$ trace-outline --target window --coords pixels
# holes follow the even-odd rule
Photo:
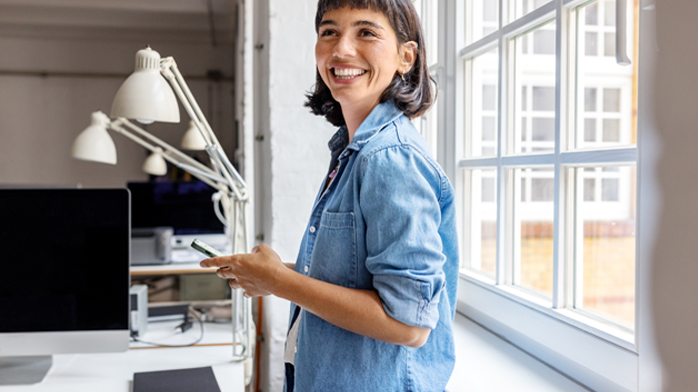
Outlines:
[[[634,302],[635,240],[634,201],[636,155],[633,122],[633,68],[615,64],[615,1],[599,0],[563,7],[560,16],[553,2],[521,0],[513,1],[518,33],[506,33],[508,25],[493,30],[494,1],[468,0],[472,25],[470,38],[484,37],[459,51],[464,63],[463,157],[457,161],[467,184],[463,189],[467,213],[464,218],[464,269],[496,278],[495,284],[517,287],[539,296],[552,308],[565,308],[583,311],[585,315],[614,322],[618,328],[631,332],[634,328]],[[567,53],[557,53],[557,40],[568,40]],[[568,21],[564,31],[557,31],[559,16]],[[574,273],[555,275],[553,271],[570,267]],[[558,65],[561,56],[570,60],[565,70]],[[496,249],[497,269],[492,264],[492,249]],[[500,47],[506,60],[500,64]],[[478,157],[496,157],[485,162]],[[495,214],[501,205],[499,220]],[[610,45],[610,49],[596,50]]]
[[[413,0],[413,3],[422,21],[427,50],[427,62],[432,77],[439,86],[440,72],[442,66],[439,60],[439,11],[438,2],[433,0]],[[414,125],[425,138],[431,148],[435,158],[438,154],[437,148],[439,104],[437,99],[429,111],[419,118],[414,120]]]
[[[637,379],[618,369],[632,369],[637,359],[636,314],[638,141],[639,28],[638,3],[628,1],[627,11],[616,14],[616,0],[462,0],[454,2],[436,1],[441,16],[437,20],[423,19],[427,32],[432,22],[440,25],[439,75],[456,75],[440,86],[438,121],[439,140],[446,147],[439,159],[456,185],[460,209],[461,259],[460,310],[508,336],[543,359],[565,357],[587,370],[561,369],[576,379],[604,390],[603,381],[632,388]],[[615,374],[602,359],[614,357]],[[605,381],[581,380],[595,372]],[[633,60],[631,65],[618,65],[624,54]],[[592,354],[576,355],[574,350],[593,350]],[[544,325],[548,325],[557,332],[546,333]]]

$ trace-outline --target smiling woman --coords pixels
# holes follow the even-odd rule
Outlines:
[[[334,76],[345,76],[347,72],[362,74],[372,70],[382,77],[376,103],[394,100],[399,109],[410,119],[424,114],[434,102],[436,94],[435,85],[428,71],[426,60],[426,50],[422,30],[416,13],[397,12],[396,1],[361,1],[335,0],[320,2],[315,22],[318,39],[316,46],[316,56],[318,68],[315,89],[308,97],[307,106],[311,108],[314,114],[325,116],[330,123],[337,126],[345,125],[344,106],[340,104],[341,97],[331,87]],[[338,12],[340,8],[354,11],[349,13]],[[341,21],[346,25],[340,30]],[[361,64],[350,63],[350,59]]]
[[[284,360],[286,364],[285,391],[444,391],[455,362],[452,330],[459,267],[453,187],[410,120],[429,110],[433,100],[432,81],[427,70],[421,28],[411,0],[319,0],[316,19],[317,37],[316,47],[317,83],[307,102],[313,113],[324,116],[339,128],[328,144],[331,154],[330,166],[310,215],[295,265],[288,269],[272,249],[262,244],[250,253],[204,260],[201,265],[219,267],[218,275],[229,280],[232,288],[245,290],[245,296],[275,295],[292,301]]]

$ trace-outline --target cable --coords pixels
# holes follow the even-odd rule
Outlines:
[[[168,347],[172,348],[177,347],[187,347],[195,345],[200,342],[203,338],[204,334],[204,327],[203,322],[200,316],[197,313],[189,312],[195,315],[197,320],[200,327],[200,334],[199,338],[195,341],[188,344],[174,345],[162,343],[152,342],[142,340],[135,336],[131,336],[132,341],[159,347]],[[187,322],[187,320],[174,329],[182,328],[182,332],[186,331],[185,325]]]

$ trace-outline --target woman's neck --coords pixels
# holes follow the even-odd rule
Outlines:
[[[342,106],[342,111],[346,126],[349,138],[350,143],[353,139],[355,133],[363,122],[368,116],[371,112],[378,104],[378,101],[375,104],[363,106],[355,105],[357,106],[350,106],[345,108],[346,104]]]

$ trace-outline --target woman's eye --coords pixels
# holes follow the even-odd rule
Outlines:
[[[321,37],[327,36],[331,36],[336,34],[333,30],[327,29],[320,32],[320,34]]]
[[[375,33],[369,30],[361,30],[360,33],[361,36],[366,37],[375,37],[376,35]]]

